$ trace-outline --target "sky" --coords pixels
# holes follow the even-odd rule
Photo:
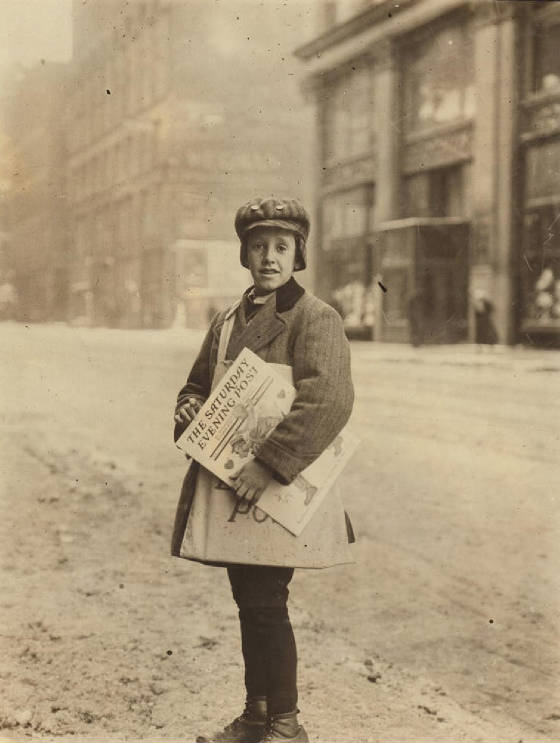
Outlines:
[[[57,61],[66,61],[70,59],[72,50],[71,23],[71,10],[72,0],[0,0],[0,72],[4,72],[14,63],[19,63],[27,67],[43,59]]]

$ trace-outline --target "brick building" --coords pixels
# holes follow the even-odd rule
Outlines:
[[[239,294],[248,281],[239,271],[238,248],[233,229],[233,215],[238,205],[260,193],[303,193],[302,174],[305,170],[310,127],[306,125],[295,72],[297,64],[290,53],[312,21],[305,2],[287,7],[281,2],[257,4],[249,0],[222,8],[203,0],[135,2],[104,0],[86,3],[76,0],[74,7],[74,56],[68,132],[68,176],[72,213],[72,262],[70,314],[74,321],[125,326],[164,327],[173,322],[204,325],[210,312]]]
[[[494,307],[493,318],[500,342],[560,342],[560,55],[560,3],[420,0],[344,2],[337,18],[337,3],[330,3],[323,33],[296,51],[306,65],[305,86],[317,112],[315,194],[321,263],[329,269],[316,276],[318,292],[342,308],[348,325],[366,334],[374,324],[373,336],[380,340],[409,340],[420,321],[424,341],[445,342],[475,338],[477,301],[485,297]]]

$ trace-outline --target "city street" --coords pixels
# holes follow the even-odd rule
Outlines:
[[[355,564],[329,570],[296,572],[289,601],[298,644],[301,718],[314,743],[434,742],[534,743],[560,740],[560,649],[558,645],[560,590],[560,353],[501,349],[484,353],[472,349],[420,348],[352,343],[356,400],[352,426],[363,442],[344,478],[345,503],[356,529]],[[0,370],[1,471],[0,556],[1,597],[0,739],[16,741],[193,741],[239,714],[244,695],[236,611],[224,571],[169,557],[169,538],[185,462],[172,441],[172,409],[203,335],[195,331],[127,331],[0,323],[4,362]]]

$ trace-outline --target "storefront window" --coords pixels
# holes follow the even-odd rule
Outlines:
[[[463,24],[441,30],[412,46],[405,52],[403,68],[405,80],[405,127],[410,132],[420,131],[431,127],[465,119],[471,119],[475,111],[472,54],[468,25]]]
[[[558,175],[560,171],[560,140],[553,139],[534,146],[528,150],[526,160],[526,194],[528,199],[548,198],[552,197],[560,199],[560,183]]]
[[[522,258],[522,285],[525,319],[541,324],[560,324],[560,203],[528,211],[525,217],[525,249]]]
[[[325,108],[325,161],[332,166],[338,162],[358,157],[371,151],[374,143],[373,126],[373,81],[372,68],[367,67],[356,67],[349,73],[337,79],[326,93]]]
[[[560,56],[559,52],[560,44],[560,22],[553,25],[542,26],[537,31],[534,38],[534,60],[535,62],[534,91],[560,91]]]
[[[372,184],[327,196],[323,202],[323,237],[325,282],[329,301],[335,307],[342,317],[346,327],[367,329],[373,327],[373,294],[369,283],[371,279],[366,237],[372,226],[374,191]]]
[[[465,165],[454,165],[408,176],[404,180],[404,194],[403,217],[464,217],[466,212],[464,175]]]
[[[333,240],[344,238],[350,238],[365,235],[370,229],[372,224],[373,190],[372,186],[367,186],[330,195],[323,200],[323,226],[324,246],[325,250],[329,250]]]

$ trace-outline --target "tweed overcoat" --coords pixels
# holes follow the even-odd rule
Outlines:
[[[350,350],[340,317],[334,309],[305,290],[292,277],[250,320],[246,319],[247,298],[245,294],[235,313],[235,321],[225,358],[233,360],[246,346],[266,362],[291,365],[296,395],[289,413],[278,425],[258,450],[257,458],[272,470],[276,479],[288,485],[327,448],[348,421],[352,409],[354,397],[350,365]],[[177,409],[190,397],[198,397],[202,402],[209,396],[216,362],[221,327],[231,311],[224,311],[214,318],[184,387],[179,391]],[[176,515],[171,547],[172,554],[178,557],[196,484],[199,465],[192,463],[185,477]],[[181,434],[186,425],[175,425],[175,441]],[[352,542],[351,528],[347,520],[349,537]]]

